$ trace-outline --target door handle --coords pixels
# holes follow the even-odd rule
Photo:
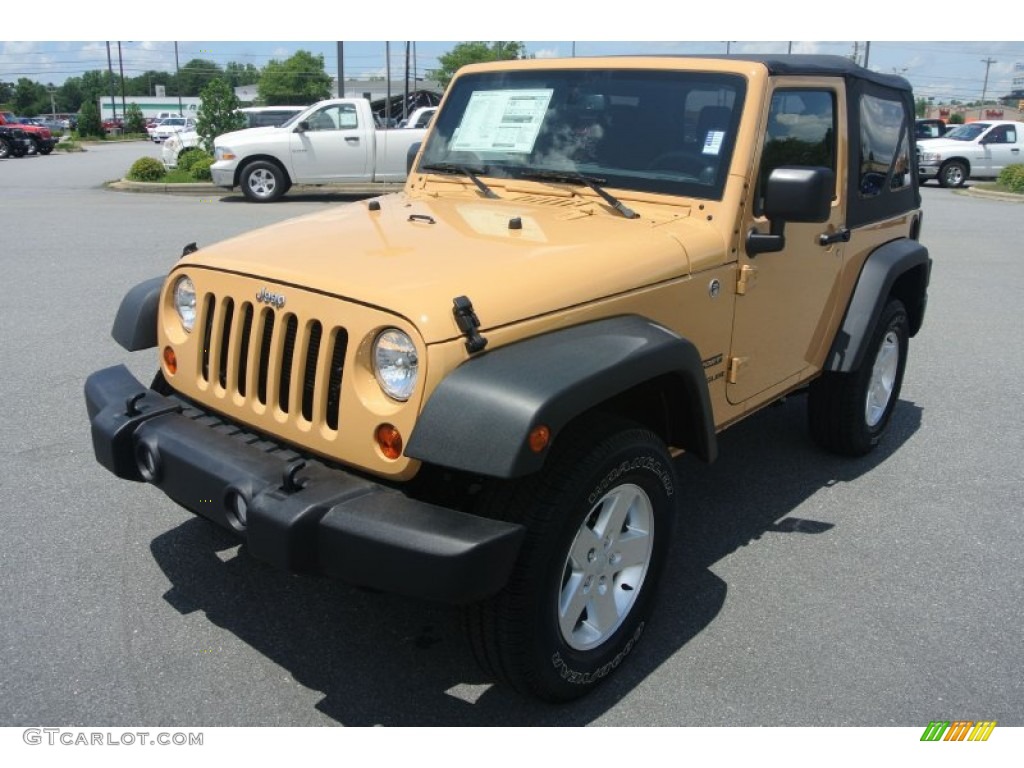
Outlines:
[[[346,136],[344,140],[348,143],[358,144],[360,140],[358,136]]]
[[[819,244],[822,246],[827,246],[839,242],[849,242],[851,235],[849,228],[842,227],[833,233],[824,233],[819,236]]]

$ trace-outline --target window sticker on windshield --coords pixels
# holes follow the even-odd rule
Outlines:
[[[704,143],[702,153],[706,155],[713,155],[717,156],[720,152],[722,144],[724,140],[724,131],[712,130],[707,132]]]
[[[553,89],[533,89],[529,90],[477,91],[472,94],[450,148],[456,151],[495,151],[528,153],[532,151],[553,93]]]

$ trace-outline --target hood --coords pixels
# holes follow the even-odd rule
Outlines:
[[[258,140],[268,134],[283,132],[280,126],[259,126],[261,127],[247,128],[219,135],[215,139],[215,145],[239,146],[252,140]],[[290,131],[284,131],[285,134]]]
[[[452,314],[452,300],[461,295],[470,297],[483,331],[689,274],[691,270],[722,262],[726,249],[720,233],[700,217],[678,216],[660,221],[646,217],[629,221],[589,199],[531,196],[520,199],[490,200],[474,197],[414,198],[402,193],[378,198],[379,210],[372,210],[368,202],[349,204],[254,231],[201,250],[181,261],[264,278],[281,284],[308,287],[400,315],[416,326],[428,344],[459,336]]]

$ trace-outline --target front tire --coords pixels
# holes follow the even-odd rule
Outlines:
[[[590,422],[560,437],[543,471],[493,492],[489,510],[494,516],[524,524],[528,534],[508,585],[496,597],[467,609],[467,629],[475,656],[487,673],[518,690],[549,701],[567,701],[588,693],[623,663],[643,634],[669,546],[678,503],[678,486],[671,458],[659,437],[632,422],[606,420]]]
[[[963,187],[969,176],[968,170],[965,164],[959,161],[949,161],[942,165],[939,171],[938,178],[941,187]]]
[[[6,139],[0,137],[0,159],[5,159],[11,155],[11,148]]]
[[[888,302],[879,319],[864,360],[858,370],[846,373],[827,372],[809,385],[808,412],[811,435],[820,446],[834,453],[851,456],[863,456],[875,448],[888,427],[895,405],[899,398],[908,352],[909,324],[904,304],[894,299]]]
[[[240,177],[242,191],[249,201],[265,203],[277,200],[286,192],[289,185],[287,175],[277,164],[266,161],[255,161],[245,166]]]

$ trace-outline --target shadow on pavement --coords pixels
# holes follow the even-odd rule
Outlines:
[[[291,673],[300,684],[325,694],[316,708],[344,725],[468,726],[479,725],[586,725],[603,715],[713,621],[726,601],[728,585],[709,569],[739,547],[755,546],[764,534],[806,535],[828,533],[833,524],[788,517],[791,511],[822,488],[859,478],[883,462],[920,428],[922,412],[916,404],[900,401],[885,441],[871,456],[852,460],[820,453],[806,436],[805,397],[795,396],[740,423],[721,436],[719,461],[709,467],[684,457],[677,464],[686,493],[686,516],[677,527],[672,558],[664,574],[657,606],[642,643],[619,672],[582,701],[556,707],[533,701],[489,682],[478,670],[462,633],[459,609],[382,594],[372,594],[322,579],[289,576],[250,558],[231,535],[200,519],[193,519],[154,539],[150,548],[173,586],[163,597],[183,615],[198,610]]]

